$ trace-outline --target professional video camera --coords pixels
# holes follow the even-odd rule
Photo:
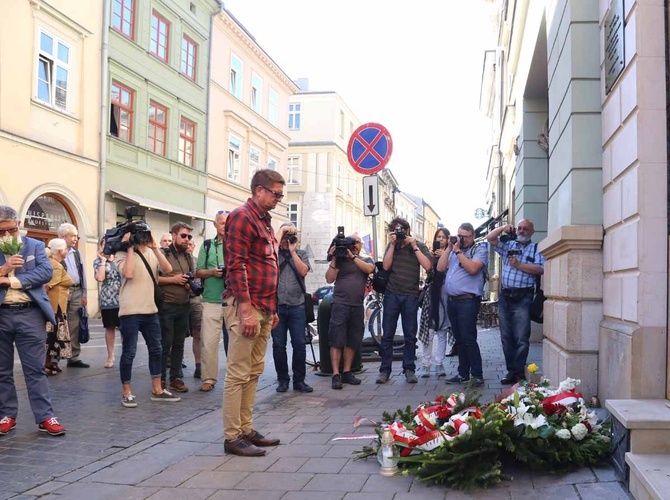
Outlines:
[[[195,296],[198,296],[202,294],[204,290],[204,288],[199,282],[195,281],[195,277],[193,273],[189,272],[184,274],[187,278],[187,282],[190,288],[191,293]]]
[[[111,255],[119,251],[125,250],[130,246],[137,244],[149,244],[152,240],[151,229],[145,221],[140,219],[136,219],[139,211],[137,206],[127,206],[124,211],[126,221],[118,224],[115,228],[108,229],[105,233],[105,247],[103,251],[105,255]],[[132,233],[128,242],[123,242],[122,240],[126,233]]]
[[[505,243],[511,241],[516,241],[517,239],[517,235],[516,230],[512,230],[508,233],[504,233],[499,236],[499,241],[503,243]]]
[[[329,251],[334,245],[335,249],[332,257],[329,252],[327,259],[329,262],[333,257],[338,258],[348,258],[348,250],[352,249],[356,245],[356,240],[353,238],[345,236],[344,226],[338,226],[338,230],[337,234],[330,244]]]

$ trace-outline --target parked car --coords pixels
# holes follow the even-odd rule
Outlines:
[[[329,293],[331,293],[334,288],[334,285],[325,285],[317,289],[312,295],[314,301],[314,305],[317,306],[322,299]]]

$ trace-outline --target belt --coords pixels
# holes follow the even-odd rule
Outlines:
[[[456,301],[468,299],[473,299],[478,298],[480,297],[476,295],[471,293],[467,293],[465,294],[448,296],[448,300],[451,301]]]
[[[517,288],[513,287],[505,288],[502,289],[503,293],[528,292],[534,291],[536,287],[532,286],[530,287]]]
[[[16,311],[25,309],[37,306],[34,302],[26,302],[24,303],[18,303],[0,304],[0,308],[5,309],[12,311]]]
[[[69,288],[81,288],[81,284],[74,284]]]

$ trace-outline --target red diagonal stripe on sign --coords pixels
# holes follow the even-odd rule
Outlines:
[[[355,166],[359,167],[364,158],[369,154],[371,154],[381,163],[383,162],[383,158],[373,149],[374,147],[381,139],[383,135],[379,129],[377,134],[371,143],[367,143],[359,133],[357,138],[365,148],[365,150],[356,162]]]

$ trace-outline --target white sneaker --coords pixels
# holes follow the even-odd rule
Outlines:
[[[437,377],[446,376],[446,372],[442,364],[435,366],[435,369]]]
[[[423,366],[418,370],[417,375],[421,378],[428,378],[430,375],[430,366],[427,367]]]

